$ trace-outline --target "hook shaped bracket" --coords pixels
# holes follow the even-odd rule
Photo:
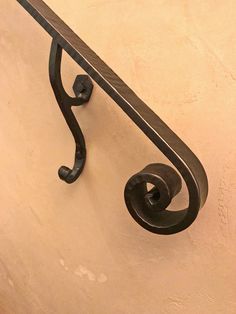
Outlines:
[[[75,156],[73,168],[71,169],[65,166],[61,166],[58,171],[58,174],[61,180],[65,181],[67,183],[73,183],[80,175],[84,167],[86,158],[86,149],[84,137],[79,125],[75,117],[71,108],[73,106],[79,106],[89,101],[93,88],[92,81],[88,75],[78,75],[75,80],[73,87],[73,89],[76,97],[72,97],[67,94],[63,86],[61,76],[61,70],[62,48],[54,39],[51,46],[49,65],[49,75],[51,84],[57,101],[63,115],[74,138],[75,144]]]
[[[171,234],[179,232],[190,226],[196,218],[199,211],[205,203],[208,192],[208,180],[204,169],[200,161],[182,140],[123,82],[65,23],[41,0],[17,0],[48,33],[53,38],[50,56],[49,68],[50,80],[56,99],[75,140],[76,149],[74,165],[72,169],[62,166],[59,171],[59,177],[68,183],[74,182],[82,172],[86,156],[86,151],[84,137],[77,121],[70,107],[81,105],[89,100],[92,90],[91,80],[86,76],[78,76],[73,87],[76,96],[72,98],[65,91],[62,84],[60,68],[61,64],[62,49],[68,53],[71,57],[117,104],[169,160],[179,172],[169,166],[158,163],[150,164],[129,179],[125,187],[124,194],[126,205],[133,218],[144,228],[154,233],[161,234]],[[187,187],[189,199],[187,208],[176,211],[168,209],[173,198],[180,192],[183,178]],[[148,188],[148,184],[152,184],[152,189]]]

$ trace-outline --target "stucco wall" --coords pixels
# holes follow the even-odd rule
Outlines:
[[[123,1],[85,0],[80,3],[75,0],[50,0],[46,1],[141,97],[196,153],[204,165],[208,174],[210,189],[208,201],[194,224],[184,232],[170,236],[160,236],[149,233],[136,224],[128,213],[123,200],[123,189],[128,178],[151,162],[167,161],[102,90],[96,86],[89,105],[74,109],[86,138],[88,153],[86,166],[81,178],[74,185],[66,185],[57,178],[57,168],[62,164],[71,165],[74,152],[74,143],[57,105],[48,80],[48,60],[50,37],[15,1],[1,0],[0,9],[0,142],[1,146],[0,197],[0,314],[201,314],[236,313],[236,207],[236,122],[236,1],[139,0]],[[83,71],[65,55],[63,67],[64,84],[70,92],[75,75]],[[186,203],[185,191],[176,200],[176,207]]]

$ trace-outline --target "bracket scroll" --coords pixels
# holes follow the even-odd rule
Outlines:
[[[62,48],[53,38],[51,49],[49,63],[49,73],[51,85],[53,89],[55,96],[63,115],[69,127],[74,138],[76,147],[75,152],[75,159],[73,168],[71,169],[65,166],[61,166],[58,172],[60,178],[67,183],[73,183],[79,176],[83,170],[86,158],[86,149],[84,137],[77,121],[71,109],[72,106],[79,106],[89,101],[92,92],[93,86],[91,79],[86,75],[78,75],[74,83],[73,88],[76,97],[73,98],[68,95],[63,87],[61,76],[61,70]]]
[[[74,167],[70,169],[64,166],[59,169],[59,177],[68,183],[74,182],[79,176],[84,166],[86,156],[85,141],[79,125],[72,112],[71,106],[80,105],[89,100],[92,90],[92,83],[90,77],[111,97],[176,168],[178,172],[171,167],[163,164],[157,163],[150,164],[129,179],[125,187],[124,194],[127,207],[133,218],[144,228],[154,233],[161,234],[171,234],[179,232],[190,226],[197,216],[199,211],[203,206],[206,200],[208,192],[208,180],[204,169],[198,158],[176,134],[107,66],[51,9],[41,0],[17,0],[48,33],[53,38],[51,50],[49,71],[51,84],[60,108],[75,140],[76,147]],[[82,67],[89,76],[78,76],[74,84],[75,98],[70,97],[65,91],[62,84],[60,71],[62,50],[66,51],[76,63]],[[182,185],[182,179],[186,182],[189,198],[188,208],[174,211],[168,209],[173,198],[180,192]],[[148,188],[148,183],[152,184],[152,189]]]

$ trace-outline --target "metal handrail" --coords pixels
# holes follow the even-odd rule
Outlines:
[[[186,209],[175,211],[167,209],[173,198],[181,191],[182,183],[180,175],[171,167],[160,163],[150,164],[129,179],[124,190],[125,202],[130,213],[137,222],[149,231],[160,234],[172,234],[186,229],[196,218],[200,209],[205,203],[208,192],[208,183],[205,171],[199,160],[195,155],[179,137],[138,97],[70,28],[41,0],[17,0],[48,33],[52,38],[52,42],[49,65],[50,81],[60,108],[73,135],[76,144],[75,161],[72,169],[62,166],[59,170],[59,177],[67,183],[73,183],[79,176],[83,169],[86,157],[86,151],[84,138],[78,123],[72,111],[70,106],[81,105],[89,100],[93,86],[91,78],[111,97],[178,170],[186,184],[189,196],[189,203]],[[77,76],[73,87],[75,94],[75,98],[70,97],[63,88],[61,77],[61,57],[64,49],[71,57],[78,64],[86,71],[88,75]],[[146,183],[151,183],[154,187],[149,191]]]

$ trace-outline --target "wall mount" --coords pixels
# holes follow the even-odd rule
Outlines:
[[[77,121],[71,109],[72,106],[79,106],[89,101],[93,86],[90,77],[112,98],[143,132],[170,161],[176,168],[184,180],[188,189],[189,199],[188,208],[176,211],[167,209],[173,198],[181,191],[182,181],[180,176],[172,167],[158,163],[154,163],[147,166],[128,180],[124,193],[126,205],[133,218],[144,228],[154,233],[161,234],[171,234],[179,232],[190,226],[197,216],[200,209],[205,203],[208,192],[208,183],[205,171],[199,160],[180,138],[120,79],[42,0],[17,0],[30,14],[49,34],[52,38],[52,43],[49,64],[49,71],[50,81],[57,101],[75,141],[75,161],[72,169],[62,166],[59,170],[59,177],[67,183],[72,183],[79,177],[84,167],[86,156],[86,150],[84,137]],[[76,97],[70,97],[63,88],[61,77],[61,59],[63,50],[67,52],[75,62],[85,70],[88,75],[77,75],[73,88]],[[149,191],[147,183],[151,183],[154,187]]]

